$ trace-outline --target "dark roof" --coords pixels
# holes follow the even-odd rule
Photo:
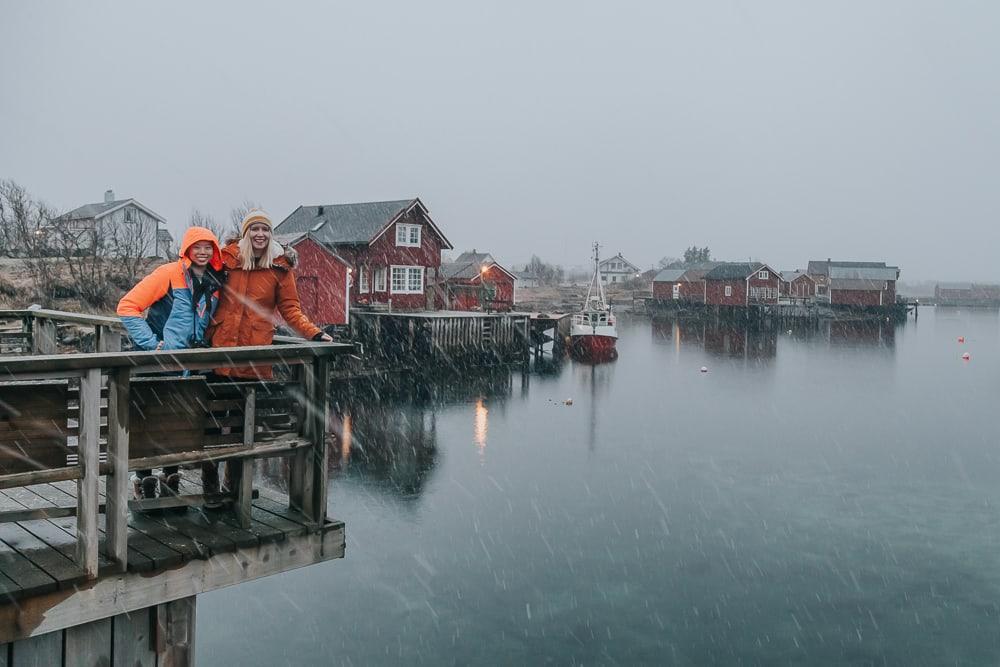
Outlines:
[[[819,260],[808,261],[807,272],[811,275],[828,275],[829,267],[850,268],[854,268],[858,269],[867,268],[886,268],[885,262],[865,262],[843,261]]]
[[[738,263],[722,263],[707,272],[704,277],[707,280],[718,280],[745,279],[751,274],[766,266],[760,262]]]
[[[456,278],[456,279],[471,280],[478,277],[483,266],[495,266],[517,280],[517,276],[503,267],[488,253],[464,252],[454,262],[442,263],[439,272],[442,278],[446,280]]]
[[[675,282],[680,281],[686,272],[686,269],[663,269],[657,273],[653,280],[656,282]]]
[[[309,206],[301,206],[275,227],[275,234],[286,234],[310,232],[317,240],[329,244],[367,244],[377,236],[389,223],[414,205],[419,204],[419,199],[404,200]]]
[[[59,216],[60,219],[72,220],[93,218],[107,211],[126,203],[128,200],[115,200],[110,202],[104,202],[87,204],[79,207]]]
[[[870,291],[881,291],[885,285],[885,281],[880,280],[858,279],[832,279],[830,282],[830,289],[841,290]]]

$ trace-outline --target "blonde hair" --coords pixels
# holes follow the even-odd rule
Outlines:
[[[275,254],[275,247],[277,244],[272,239],[268,247],[258,260],[255,256],[251,241],[249,235],[245,234],[239,239],[238,248],[241,264],[241,268],[246,271],[257,269],[268,269],[272,268],[274,259],[282,253]]]

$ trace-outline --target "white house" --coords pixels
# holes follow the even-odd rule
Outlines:
[[[82,249],[92,247],[96,240],[100,254],[112,257],[164,257],[164,250],[159,229],[167,220],[133,198],[117,200],[112,190],[107,190],[103,202],[83,205],[58,217],[54,221],[69,232],[76,234],[78,246]]]
[[[616,255],[605,259],[600,262],[600,269],[602,276],[602,281],[609,284],[614,283],[622,283],[631,281],[638,277],[641,271],[638,267],[624,258],[620,252]]]

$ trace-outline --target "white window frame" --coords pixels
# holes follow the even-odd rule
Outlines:
[[[727,298],[732,296],[732,286],[728,285],[726,285],[724,289],[724,294]]]
[[[123,218],[124,222],[131,224],[137,223],[139,218],[138,214],[138,210],[133,207],[126,207],[123,211]]]
[[[679,300],[680,294],[680,284],[676,283],[672,285],[672,298],[675,300]]]
[[[421,247],[422,234],[421,225],[417,224],[396,223],[396,247]]]
[[[425,267],[421,266],[401,265],[393,265],[390,270],[389,279],[390,292],[393,294],[424,294],[424,279]],[[419,279],[420,285],[419,289],[412,289],[411,284],[411,277],[414,272],[419,272]],[[405,288],[397,290],[395,276],[397,270],[402,271],[403,275],[402,283]]]
[[[766,270],[761,270],[758,274],[758,278],[762,280],[768,280],[769,278],[769,272]]]
[[[374,270],[374,276],[373,280],[375,292],[386,292],[386,267],[379,267]]]
[[[359,266],[359,293],[369,293],[370,291],[369,287],[368,270],[366,266]]]

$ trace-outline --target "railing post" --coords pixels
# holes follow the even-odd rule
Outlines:
[[[108,413],[107,462],[110,469],[106,484],[106,537],[105,552],[107,556],[117,562],[120,571],[124,572],[127,566],[128,471],[130,368],[119,368],[108,372]]]
[[[112,329],[108,326],[103,325],[95,326],[95,338],[96,336],[95,346],[96,352],[120,352],[122,348],[120,332]]]
[[[307,514],[316,524],[322,524],[326,518],[328,475],[328,450],[326,437],[329,413],[329,390],[330,358],[326,356],[316,357],[312,364],[311,373],[314,379],[313,394],[310,401],[310,419],[312,423],[310,433],[312,444],[310,450],[312,463],[310,472],[312,476],[312,496],[311,511]]]
[[[290,457],[288,486],[289,490],[289,506],[293,509],[304,512],[306,503],[306,477],[307,459],[305,450],[298,450]],[[310,438],[309,404],[312,394],[312,376],[310,367],[305,365],[297,365],[295,369],[295,378],[301,397],[297,411],[300,435],[304,438]]]
[[[39,318],[33,318],[32,329],[32,355],[51,355],[57,353],[57,326],[54,320]]]
[[[88,578],[96,578],[98,573],[98,499],[101,372],[100,367],[86,370],[81,378],[79,396],[79,423],[78,458],[81,475],[78,480],[77,493],[77,537],[76,562],[85,572]]]
[[[230,459],[225,465],[231,466],[230,481],[233,486],[236,495],[235,502],[235,514],[240,526],[244,528],[249,528],[251,523],[251,515],[252,487],[254,472],[254,460],[249,458],[242,459]],[[254,445],[256,426],[255,414],[256,406],[256,388],[247,386],[244,390],[244,412],[243,445],[249,449]]]

